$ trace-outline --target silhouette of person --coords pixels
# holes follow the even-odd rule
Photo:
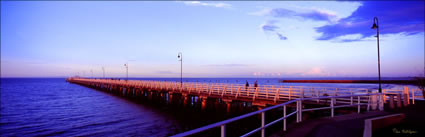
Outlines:
[[[255,81],[254,86],[256,89],[258,86],[258,85],[257,81]]]
[[[246,90],[248,90],[249,84],[247,80],[246,83]]]

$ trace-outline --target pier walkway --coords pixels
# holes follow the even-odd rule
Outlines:
[[[369,90],[360,88],[341,88],[319,87],[293,86],[265,85],[257,87],[246,87],[242,84],[212,83],[184,82],[160,81],[138,80],[131,80],[127,81],[123,80],[95,79],[75,78],[70,78],[66,80],[73,83],[75,83],[116,92],[120,92],[120,94],[136,96],[139,95],[154,92],[168,96],[168,99],[172,99],[173,95],[178,94],[186,99],[190,96],[195,96],[199,99],[216,98],[226,102],[239,101],[252,102],[252,105],[260,106],[273,105],[279,104],[291,100],[299,98],[319,97],[328,96],[338,96],[355,95],[369,93],[373,92]],[[396,90],[384,89],[383,93],[407,93],[409,98],[418,98],[420,93],[418,89],[413,89],[409,90],[407,87],[402,90]],[[350,98],[348,99],[337,99],[336,102],[343,102],[352,104],[355,98]],[[367,102],[368,98],[361,97],[361,102]],[[315,100],[316,103],[320,103],[320,100]]]
[[[296,123],[303,121],[303,112],[310,112],[320,110],[329,110],[332,118],[335,114],[335,109],[346,108],[356,108],[358,114],[362,111],[377,110],[383,110],[384,103],[388,103],[391,109],[395,107],[395,102],[397,102],[397,107],[407,106],[409,104],[415,104],[415,99],[424,98],[418,89],[409,89],[407,86],[400,90],[388,89],[383,89],[383,93],[379,93],[367,89],[355,88],[337,88],[317,87],[265,85],[258,87],[246,87],[241,84],[213,83],[184,82],[139,80],[131,80],[127,81],[121,80],[99,79],[75,78],[67,78],[68,82],[74,83],[129,97],[140,96],[148,96],[150,99],[153,94],[161,97],[167,101],[172,102],[176,98],[183,101],[185,105],[196,98],[202,105],[203,110],[208,99],[219,100],[216,102],[226,102],[228,111],[232,102],[250,102],[254,106],[261,108],[257,111],[206,126],[179,134],[175,135],[176,137],[193,135],[214,128],[220,128],[222,137],[226,136],[226,125],[233,122],[255,115],[261,115],[261,127],[255,129],[241,136],[248,136],[260,131],[262,137],[264,137],[266,128],[279,122],[283,122],[283,131],[286,131],[287,118],[292,117],[296,117]],[[265,120],[265,113],[271,110],[276,110],[283,111],[283,116],[267,124]],[[316,104],[313,108],[310,104]],[[296,109],[287,109],[291,107]]]

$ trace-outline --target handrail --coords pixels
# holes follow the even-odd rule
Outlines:
[[[262,85],[257,88],[260,89],[270,88],[271,86],[275,86],[275,89],[284,89],[292,87],[292,90],[301,90],[302,88],[307,89],[334,89],[337,87],[314,87],[300,86],[296,86],[278,85]],[[79,79],[80,80],[101,81],[112,81],[121,82],[129,83],[141,81],[148,82],[160,82],[164,83],[173,82],[171,81],[163,81],[145,80],[129,80],[126,82],[125,81],[125,80],[118,81],[118,80],[97,79],[93,79],[75,78],[70,78],[75,80]],[[228,85],[232,85],[235,87],[245,87],[245,85],[243,84],[238,84],[232,83],[234,84],[228,83],[217,83],[219,84]],[[340,89],[353,89],[364,90],[368,90],[365,88],[337,88]],[[182,82],[185,83],[195,84],[199,84],[202,82]],[[255,87],[251,86],[247,87],[251,89],[255,89]],[[204,82],[207,83],[211,83],[209,82]],[[204,83],[203,81],[202,83]],[[186,86],[185,84],[184,86]]]
[[[235,121],[243,119],[254,115],[261,114],[262,114],[262,118],[266,111],[274,109],[280,107],[284,106],[285,109],[287,105],[296,102],[300,102],[305,100],[326,99],[330,99],[332,100],[336,98],[358,97],[363,96],[382,95],[381,93],[374,93],[372,94],[363,94],[344,96],[331,96],[325,97],[305,98],[300,98],[293,100],[280,104],[265,108],[264,109],[253,112],[252,112],[239,116],[229,119],[215,123],[202,127],[192,130],[177,134],[172,136],[173,137],[182,137],[191,135],[202,132],[203,131],[218,127],[220,126],[225,127],[225,125]],[[289,115],[279,118],[283,120],[285,119],[293,115],[291,114],[295,112],[298,113],[302,112],[302,110],[298,108],[299,106],[303,106],[301,104],[297,104],[297,112],[296,110]],[[333,100],[331,103],[332,109],[332,113],[334,108],[333,104]],[[271,122],[271,123],[275,123],[279,121],[276,120]],[[252,131],[244,135],[243,136],[251,134]],[[355,105],[365,105],[364,103],[362,104],[359,103]],[[265,127],[261,127],[261,130],[264,130]],[[297,122],[299,119],[298,114],[297,116]],[[258,128],[253,130],[254,131],[258,131]],[[222,131],[226,131],[222,127]],[[268,127],[271,124],[267,124]],[[264,136],[264,133],[262,133],[262,136]],[[262,120],[264,120],[263,117]],[[264,123],[264,121],[261,122]]]

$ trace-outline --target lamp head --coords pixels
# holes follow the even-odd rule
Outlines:
[[[371,28],[373,29],[377,29],[378,27],[378,26],[375,22]]]

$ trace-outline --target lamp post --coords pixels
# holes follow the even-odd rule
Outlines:
[[[182,54],[180,51],[178,54],[178,58],[181,60],[179,60],[181,63],[181,81],[180,82],[182,87],[182,61],[183,61],[182,57],[183,59]]]
[[[128,62],[125,64],[124,65],[126,68],[126,83],[128,80]]]
[[[379,93],[382,93],[381,82],[380,66],[380,57],[379,42],[379,27],[378,18],[376,17],[374,17],[373,21],[374,19],[374,22],[372,28],[372,29],[376,29],[377,31],[377,36],[376,34],[377,39],[377,43],[378,59],[378,67],[379,83]]]

